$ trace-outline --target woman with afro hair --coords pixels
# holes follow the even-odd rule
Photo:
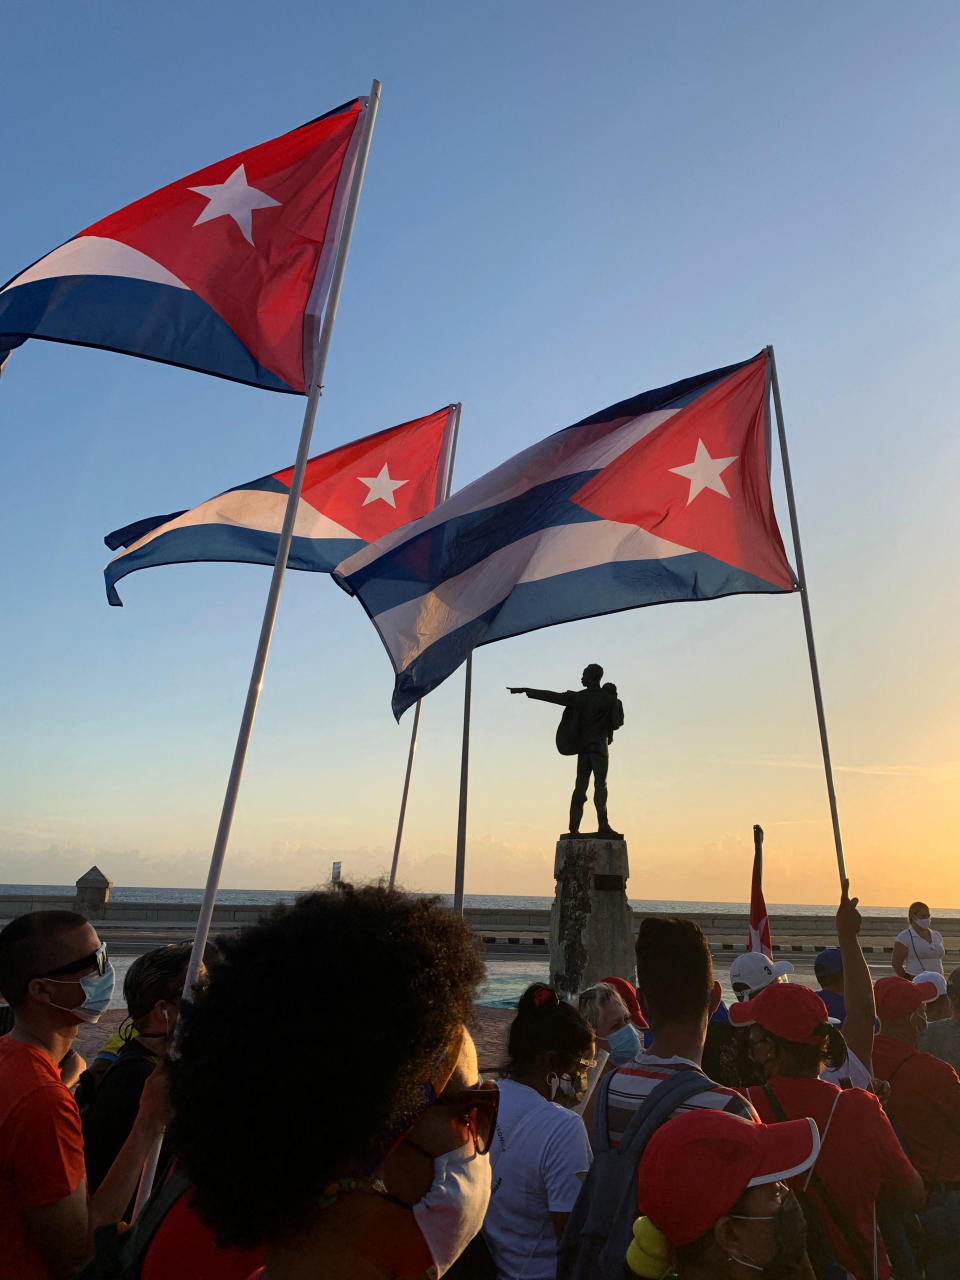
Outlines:
[[[466,1026],[484,969],[468,926],[435,898],[418,898],[378,885],[356,888],[344,884],[276,908],[256,926],[221,942],[222,954],[194,1003],[182,1008],[179,1058],[171,1064],[172,1142],[195,1189],[193,1205],[224,1246],[265,1246],[264,1280],[411,1278],[442,1275],[479,1230],[490,1194],[488,1143],[496,1117],[497,1087],[479,1083],[476,1051]],[[183,1274],[190,1274],[190,1258],[183,1258]]]

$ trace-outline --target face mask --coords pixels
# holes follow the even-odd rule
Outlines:
[[[802,1208],[795,1195],[789,1191],[776,1214],[765,1217],[753,1217],[749,1215],[728,1215],[735,1218],[773,1221],[776,1250],[772,1259],[764,1266],[751,1259],[730,1254],[731,1259],[752,1270],[759,1272],[765,1280],[792,1280],[799,1275],[798,1269],[805,1251],[807,1230]]]
[[[924,930],[930,930],[931,918],[929,915],[924,917],[917,917],[914,922],[917,927]]]
[[[112,965],[108,962],[102,975],[98,973],[74,979],[60,979],[48,978],[43,980],[50,982],[79,984],[84,992],[84,1000],[78,1007],[71,1009],[51,1002],[53,1007],[71,1013],[84,1022],[91,1023],[98,1022],[103,1011],[108,1008],[114,992],[116,980],[116,973]]]
[[[575,1107],[585,1097],[587,1086],[586,1072],[574,1077],[567,1073],[558,1076],[555,1072],[548,1075],[547,1082],[550,1089],[550,1100],[555,1101],[558,1105],[569,1108]]]
[[[481,1228],[491,1195],[491,1169],[488,1155],[477,1155],[472,1141],[461,1148],[434,1158],[434,1178],[425,1196],[413,1205],[413,1214],[434,1260],[434,1266],[429,1273],[432,1279],[445,1274]]]
[[[636,1057],[640,1051],[642,1042],[639,1032],[633,1024],[628,1022],[624,1026],[613,1032],[607,1038],[610,1048],[610,1058],[613,1064],[617,1066],[622,1065]]]

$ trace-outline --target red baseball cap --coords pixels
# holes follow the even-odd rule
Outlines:
[[[627,1008],[631,1022],[640,1029],[648,1029],[648,1024],[640,1009],[635,988],[629,981],[623,978],[614,976],[602,979],[603,983],[614,988],[622,998]]]
[[[785,1180],[808,1169],[818,1155],[820,1140],[815,1122],[808,1117],[765,1126],[728,1112],[697,1108],[670,1119],[656,1131],[645,1148],[638,1171],[639,1208],[666,1237],[671,1247],[685,1245],[705,1235],[736,1203],[749,1187]]]
[[[822,999],[808,988],[798,984],[772,983],[751,1000],[732,1005],[729,1010],[730,1022],[736,1026],[760,1025],[764,1030],[785,1040],[806,1044],[818,1044],[823,1040],[828,1028],[828,1011]]]
[[[907,1017],[923,1003],[938,998],[938,990],[933,982],[923,981],[914,982],[898,976],[890,976],[879,979],[874,985],[874,992],[877,1011],[881,1019],[889,1020]]]

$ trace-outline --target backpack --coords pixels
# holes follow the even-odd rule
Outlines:
[[[558,752],[563,756],[578,755],[581,729],[580,724],[581,717],[579,707],[575,704],[569,704],[564,709],[556,733],[555,741]]]
[[[118,1232],[116,1224],[107,1224],[96,1229],[94,1237],[94,1257],[78,1275],[77,1280],[139,1280],[142,1265],[153,1237],[168,1213],[191,1185],[185,1172],[176,1167],[163,1184],[156,1189],[135,1222],[124,1232]]]
[[[680,1070],[654,1088],[634,1114],[617,1148],[596,1150],[594,1160],[569,1218],[557,1251],[557,1280],[623,1280],[627,1250],[633,1238],[633,1225],[637,1215],[637,1171],[645,1146],[655,1131],[687,1099],[711,1087],[713,1083],[701,1070],[692,1067]],[[607,1137],[607,1099],[614,1071],[599,1082],[595,1107],[595,1131]]]

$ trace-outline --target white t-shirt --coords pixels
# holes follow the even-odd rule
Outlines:
[[[841,1087],[843,1080],[848,1079],[853,1087],[870,1091],[872,1087],[872,1080],[869,1072],[858,1056],[848,1049],[847,1055],[838,1069],[825,1068],[820,1074],[819,1078]]]
[[[943,973],[942,959],[945,953],[942,935],[936,930],[930,929],[931,941],[927,941],[911,926],[897,934],[896,941],[904,946],[907,952],[904,962],[904,970],[913,978],[922,972],[931,971]]]
[[[570,1213],[582,1186],[581,1175],[589,1169],[593,1157],[584,1123],[578,1115],[549,1101],[528,1086],[506,1079],[499,1081],[500,1099],[496,1130],[491,1142],[492,1194],[482,1231],[501,1280],[555,1280],[557,1241],[550,1213]]]

